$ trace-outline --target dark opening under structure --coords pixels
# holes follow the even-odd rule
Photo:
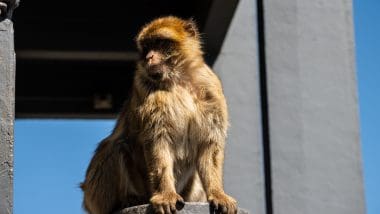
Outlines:
[[[134,38],[141,27],[146,23],[157,17],[168,15],[173,15],[185,18],[193,18],[198,25],[205,41],[204,51],[208,63],[212,65],[220,49],[238,1],[234,0],[230,1],[205,0],[183,1],[170,0],[156,1],[149,0],[131,1],[117,1],[107,2],[96,0],[74,2],[41,0],[41,1],[24,1],[14,14],[15,30],[15,45],[17,57],[17,63],[16,118],[23,118],[38,117],[42,118],[57,117],[70,117],[101,118],[114,117],[120,109],[130,87],[138,55],[135,47]]]

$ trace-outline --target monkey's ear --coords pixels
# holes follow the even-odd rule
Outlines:
[[[197,37],[199,33],[195,22],[191,17],[190,19],[186,20],[185,27],[185,29],[191,36],[196,37]]]

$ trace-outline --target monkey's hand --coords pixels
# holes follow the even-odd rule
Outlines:
[[[211,193],[208,197],[208,201],[209,201],[212,213],[232,214],[236,214],[237,212],[237,203],[234,199],[223,192],[216,191],[216,192]]]
[[[172,214],[176,213],[177,210],[181,210],[184,207],[185,203],[182,197],[176,193],[174,192],[166,192],[162,193],[156,193],[151,197],[150,202],[152,205],[153,209],[156,214]]]

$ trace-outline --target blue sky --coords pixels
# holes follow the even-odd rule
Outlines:
[[[17,120],[15,127],[15,143],[14,210],[14,214],[24,214],[28,213],[37,214],[74,214],[83,213],[81,206],[82,197],[81,192],[78,186],[83,179],[86,168],[95,148],[99,141],[109,134],[112,129],[114,124],[114,120]]]
[[[40,214],[49,213],[64,214],[71,213],[84,213],[81,209],[81,193],[77,185],[83,178],[86,167],[94,149],[100,140],[109,134],[114,124],[114,120],[17,120],[15,127],[15,189],[14,214],[36,213]],[[380,137],[380,45],[380,0],[356,0],[354,2],[355,8],[356,50],[360,108],[361,134],[364,168],[367,209],[367,214],[380,214],[380,208],[380,145],[379,141]]]
[[[380,125],[380,36],[380,0],[354,0],[355,15],[356,45],[357,68],[359,87],[360,117],[361,125],[361,132],[362,150],[364,163],[365,185],[367,208],[367,214],[379,214],[380,212]]]

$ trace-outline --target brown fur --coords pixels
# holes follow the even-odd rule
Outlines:
[[[98,147],[87,171],[85,180],[81,186],[84,192],[84,207],[91,214],[108,214],[121,208],[150,202],[156,213],[170,214],[183,207],[183,201],[209,201],[220,213],[236,213],[236,201],[224,193],[222,183],[222,173],[225,141],[228,123],[227,108],[220,81],[209,67],[204,63],[198,31],[194,23],[174,17],[163,17],[155,20],[143,27],[136,38],[137,46],[141,54],[141,59],[138,63],[132,93],[119,116],[116,126],[112,134],[102,141]]]

